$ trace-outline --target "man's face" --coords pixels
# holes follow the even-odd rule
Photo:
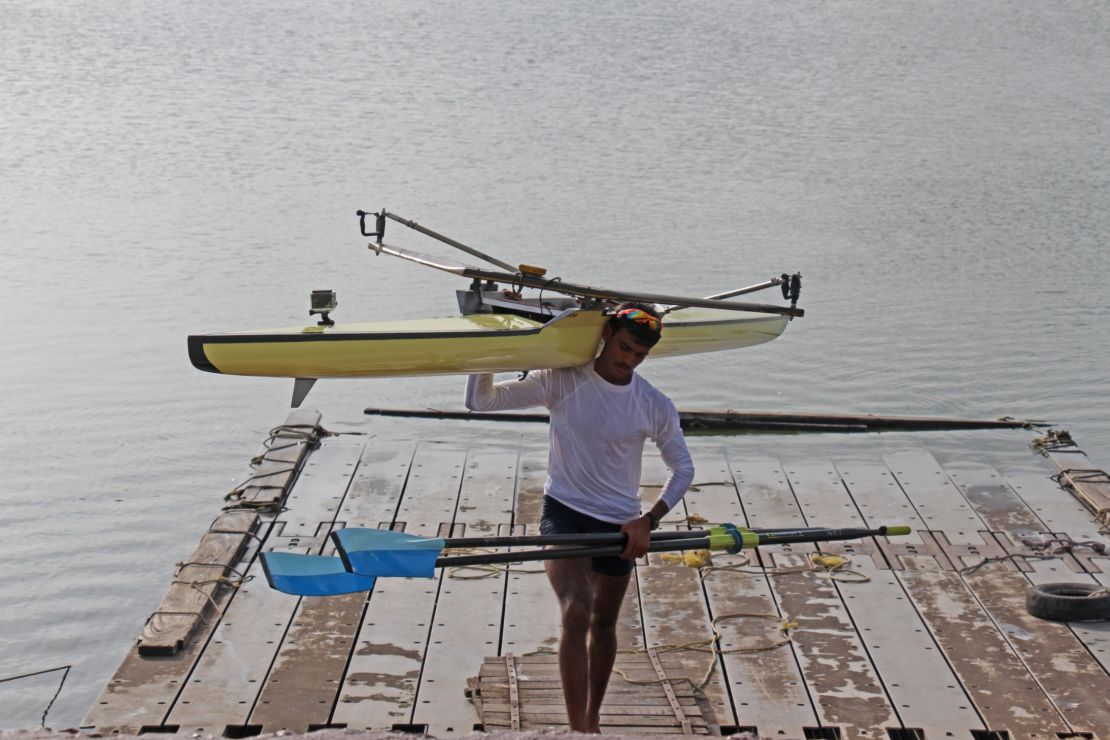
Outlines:
[[[608,382],[616,384],[626,384],[631,381],[632,372],[647,356],[651,348],[641,343],[626,329],[622,328],[614,332],[608,325],[603,328],[602,336],[604,345],[594,365],[595,371]]]

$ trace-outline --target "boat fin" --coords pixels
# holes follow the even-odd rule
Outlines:
[[[302,403],[314,385],[317,380],[316,378],[296,378],[294,386],[291,404],[291,408],[299,408]]]

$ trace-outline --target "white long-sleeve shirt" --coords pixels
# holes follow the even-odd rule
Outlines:
[[[640,516],[639,489],[644,441],[652,438],[671,473],[660,496],[670,509],[677,504],[693,480],[694,470],[673,402],[635,372],[628,385],[613,385],[595,373],[592,362],[574,368],[532,371],[525,379],[494,384],[492,374],[470,375],[467,386],[466,407],[474,411],[489,411],[544,406],[550,410],[550,449],[545,493],[574,510],[607,522],[623,524]]]

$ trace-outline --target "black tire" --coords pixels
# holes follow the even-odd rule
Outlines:
[[[1031,586],[1027,594],[1026,604],[1028,612],[1032,615],[1042,619],[1057,621],[1099,621],[1110,620],[1110,592],[1107,592],[1107,587],[1096,584],[1072,583],[1051,583]],[[1103,592],[1096,596],[1089,595],[1099,591]]]

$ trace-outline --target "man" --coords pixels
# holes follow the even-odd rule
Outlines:
[[[693,479],[693,468],[673,402],[634,371],[661,337],[662,319],[651,307],[639,304],[624,304],[610,317],[602,333],[604,344],[596,360],[576,368],[535,371],[522,379],[494,385],[490,374],[473,375],[468,379],[466,405],[470,410],[487,411],[544,405],[550,410],[550,450],[541,524],[541,533],[624,532],[628,541],[621,556],[545,561],[546,572],[560,604],[562,623],[558,660],[571,731],[599,733],[600,710],[617,652],[616,625],[635,559],[644,555],[659,521],[682,498]],[[660,495],[646,514],[641,514],[639,487],[644,439],[652,438],[671,473]]]

